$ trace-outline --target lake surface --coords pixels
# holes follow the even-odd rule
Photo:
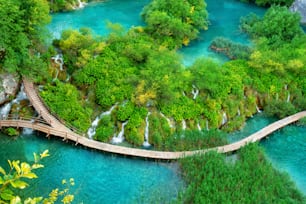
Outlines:
[[[55,138],[49,140],[43,135],[24,135],[16,139],[0,134],[0,166],[8,168],[7,159],[33,162],[33,152],[40,153],[47,149],[50,151],[50,157],[45,158],[42,162],[46,167],[37,171],[39,178],[30,182],[30,187],[25,190],[25,195],[28,196],[42,195],[47,196],[52,189],[63,186],[61,184],[62,179],[74,178],[76,184],[69,191],[75,195],[75,203],[148,203],[155,200],[159,197],[163,200],[168,202],[177,196],[178,191],[184,186],[178,172],[178,168],[176,163],[168,163],[149,161],[118,156],[95,151],[71,144],[63,142]]]
[[[144,25],[140,15],[143,7],[151,1],[147,0],[112,0],[98,3],[91,3],[83,9],[66,13],[61,13],[52,15],[53,20],[48,27],[54,38],[59,38],[62,31],[68,28],[78,29],[82,27],[89,27],[97,34],[105,36],[110,33],[105,23],[108,21],[122,24],[125,29],[128,29],[133,26]],[[246,35],[240,32],[239,27],[239,22],[241,17],[247,15],[252,12],[262,16],[265,10],[254,5],[243,3],[238,0],[206,0],[207,4],[207,9],[209,13],[209,17],[210,25],[208,30],[201,32],[198,39],[194,41],[187,47],[183,48],[178,52],[182,54],[184,64],[189,65],[193,63],[198,57],[212,57],[224,62],[227,59],[209,50],[210,42],[216,37],[221,36],[229,38],[234,41],[246,44],[250,43]]]

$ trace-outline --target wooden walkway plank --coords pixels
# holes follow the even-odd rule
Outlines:
[[[265,127],[253,134],[239,141],[226,145],[208,149],[191,151],[171,152],[147,150],[120,146],[96,141],[79,135],[68,128],[52,115],[49,112],[39,97],[34,85],[30,82],[24,79],[23,81],[26,94],[35,109],[48,124],[44,124],[40,122],[35,122],[28,120],[19,120],[15,119],[7,120],[0,120],[0,127],[20,127],[29,128],[49,134],[73,141],[77,144],[80,144],[87,147],[103,151],[123,155],[139,157],[155,159],[172,160],[181,158],[185,156],[190,156],[195,154],[204,153],[208,151],[217,151],[221,153],[234,152],[249,143],[256,142],[264,138],[273,132],[306,116],[306,111],[303,111],[275,122]]]

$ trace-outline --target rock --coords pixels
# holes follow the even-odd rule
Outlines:
[[[0,105],[1,105],[7,101],[13,96],[15,96],[18,90],[19,86],[19,79],[17,76],[10,74],[0,74]]]
[[[302,24],[306,24],[306,0],[295,0],[295,1],[290,8],[290,11],[299,13],[301,16],[301,22]]]

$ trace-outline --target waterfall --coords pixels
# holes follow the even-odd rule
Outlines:
[[[185,92],[183,91],[182,90],[182,95],[185,96],[186,96]]]
[[[240,109],[238,107],[237,114],[239,117],[241,114]]]
[[[99,122],[103,116],[108,115],[110,115],[113,110],[117,105],[117,103],[111,107],[108,111],[104,112],[102,112],[99,116],[98,115],[92,123],[90,128],[89,128],[87,132],[88,138],[92,139],[93,137],[96,133],[96,129],[99,123]]]
[[[206,120],[206,129],[208,132],[209,128],[209,124],[207,118]]]
[[[19,92],[18,93],[15,99],[10,102],[5,104],[0,110],[0,117],[3,118],[7,118],[8,115],[11,110],[12,105],[15,104],[19,104],[20,101],[23,100],[27,99],[27,96],[25,92],[24,91],[24,86],[22,85]]]
[[[13,102],[10,102],[6,104],[2,107],[1,107],[0,111],[1,117],[2,119],[6,119],[11,109],[12,103]]]
[[[112,139],[112,143],[115,144],[122,143],[124,139],[124,129],[126,125],[128,122],[127,120],[126,122],[122,123],[121,131],[117,134],[119,135],[113,137]]]
[[[160,115],[167,120],[168,123],[171,129],[172,128],[174,127],[171,122],[169,118],[168,118],[161,112],[160,111]]]
[[[227,123],[227,117],[226,112],[223,112],[222,118],[222,122],[221,125],[223,125]]]
[[[81,1],[82,0],[78,0],[78,6],[73,8],[76,9],[81,9],[85,7],[86,3]]]
[[[50,58],[53,60],[54,60],[54,62],[60,66],[60,71],[63,71],[63,65],[64,63],[62,54],[58,54],[55,56]]]
[[[151,113],[149,111],[148,113],[145,120],[146,122],[145,133],[144,137],[144,141],[143,145],[144,147],[148,147],[152,145],[149,144],[149,118],[148,118]]]
[[[182,123],[182,130],[186,130],[187,124],[186,126],[186,122],[183,118]]]
[[[34,130],[30,128],[23,128],[22,135],[29,135],[33,134]]]
[[[289,104],[290,100],[290,92],[288,91],[287,101]]]
[[[193,88],[191,93],[193,94],[193,99],[195,100],[197,97],[199,93],[199,89],[197,89],[195,85],[192,85]]]
[[[256,103],[256,107],[257,113],[261,113],[261,111],[257,105]]]
[[[198,121],[197,126],[198,130],[201,131],[201,127]]]

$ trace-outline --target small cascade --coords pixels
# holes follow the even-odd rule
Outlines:
[[[1,119],[6,119],[10,111],[12,106],[12,102],[5,104],[2,108],[1,106],[0,113]]]
[[[143,145],[144,147],[148,147],[151,146],[149,142],[149,118],[148,118],[151,113],[149,111],[148,113],[145,120],[146,122],[145,133],[144,137],[144,141]]]
[[[287,101],[289,104],[290,100],[290,92],[288,91]]]
[[[186,130],[187,127],[186,122],[183,118],[182,123],[182,130]]]
[[[58,54],[55,56],[50,58],[54,61],[54,62],[60,66],[60,71],[63,71],[63,65],[64,63],[62,54]]]
[[[22,135],[29,135],[33,134],[34,130],[30,128],[23,128]]]
[[[261,113],[261,111],[257,105],[256,103],[256,107],[257,113]]]
[[[74,8],[75,9],[81,9],[85,7],[86,5],[86,3],[81,1],[82,0],[78,0],[78,7]]]
[[[170,119],[165,116],[161,111],[160,114],[160,115],[167,120],[168,123],[170,128],[173,128],[174,127],[173,124],[172,124]]]
[[[206,120],[206,129],[208,132],[209,128],[209,123],[207,119]]]
[[[11,110],[12,105],[14,104],[18,104],[23,100],[28,99],[26,93],[24,91],[24,86],[22,85],[19,92],[18,93],[15,99],[10,102],[5,104],[0,110],[0,117],[3,118],[7,118],[7,117],[9,114]]]
[[[198,121],[197,126],[198,130],[201,131],[202,130],[200,125]]]
[[[98,116],[95,119],[92,123],[90,128],[89,128],[87,132],[88,138],[92,139],[93,137],[96,133],[96,129],[99,123],[99,122],[103,116],[108,115],[110,115],[113,110],[117,105],[117,103],[111,107],[108,111],[102,113]]]
[[[121,131],[117,134],[119,135],[113,137],[112,139],[112,143],[115,144],[122,143],[124,139],[124,129],[126,125],[128,122],[127,120],[126,122],[122,123]]]
[[[193,94],[193,99],[195,100],[197,97],[199,93],[199,89],[197,89],[195,85],[192,85],[193,88],[191,93]]]
[[[238,107],[237,114],[239,117],[241,114],[240,109]]]
[[[65,82],[70,82],[68,81],[72,78],[71,77],[68,73],[67,75],[67,79],[66,77]]]
[[[183,91],[182,90],[182,95],[185,96],[186,96],[185,92]]]
[[[223,125],[227,123],[227,117],[226,112],[223,112],[222,118],[222,122],[221,125]]]

